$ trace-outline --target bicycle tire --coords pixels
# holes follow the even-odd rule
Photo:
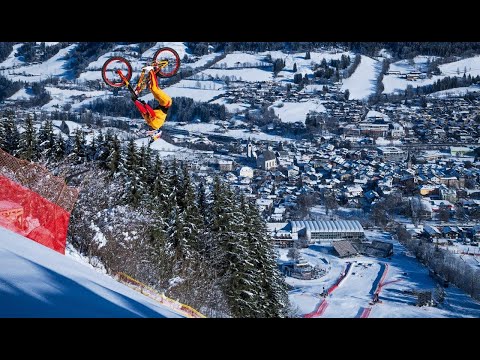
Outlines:
[[[120,63],[125,65],[127,69],[127,73],[123,75],[129,82],[133,73],[131,64],[126,58],[119,56],[115,56],[106,60],[102,67],[101,73],[103,79],[106,84],[114,88],[119,88],[126,85],[124,81],[116,74],[117,82],[115,79],[111,79],[107,74],[108,70],[113,72],[115,62]]]
[[[168,78],[176,75],[179,69],[180,65],[180,59],[179,55],[173,48],[167,47],[162,47],[155,52],[153,58],[153,62],[156,62],[163,57],[173,57],[172,63],[169,59],[169,64],[167,69],[159,69],[157,73],[159,76]]]

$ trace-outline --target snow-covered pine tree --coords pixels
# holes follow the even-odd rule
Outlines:
[[[53,129],[53,124],[52,120],[47,120],[43,122],[39,130],[38,138],[39,140],[40,153],[48,158],[50,158],[51,155],[55,146],[55,135]]]
[[[191,249],[185,238],[185,222],[184,213],[178,205],[174,205],[171,211],[166,232],[167,236],[167,241],[169,244],[169,248],[171,251],[172,260],[175,262],[175,268],[177,274],[182,271],[183,261],[187,259],[192,257]]]
[[[217,175],[214,180],[212,194],[212,200],[210,206],[210,210],[208,213],[208,226],[210,229],[211,235],[206,244],[207,251],[206,256],[208,260],[216,270],[219,277],[223,277],[228,269],[228,260],[226,257],[228,244],[230,220],[230,216],[232,212],[230,200],[227,198],[226,189],[222,184],[220,179]]]
[[[230,228],[231,233],[229,241],[232,243],[228,246],[227,255],[229,266],[223,286],[232,317],[263,317],[262,306],[257,300],[261,297],[262,289],[262,285],[260,275],[256,266],[256,262],[255,255],[249,243],[249,229],[245,222],[245,218],[249,215],[245,212],[245,201],[243,196],[238,197],[229,189],[225,189],[229,198],[232,199],[232,214]]]
[[[5,135],[6,130],[6,126],[5,126],[8,120],[6,117],[4,117],[0,119],[0,148],[4,150],[6,150],[6,133]]]
[[[125,188],[125,201],[129,204],[131,204],[136,207],[139,206],[146,192],[146,185],[144,181],[145,176],[143,174],[147,170],[140,165],[140,152],[132,138],[128,143],[122,157],[122,163],[125,169],[120,173],[126,177]]]
[[[95,144],[96,142],[97,147],[96,154],[95,152],[94,158],[99,164],[101,168],[106,169],[106,159],[108,158],[109,154],[108,149],[108,145],[109,141],[112,141],[112,138],[108,132],[104,135],[100,128],[97,134]]]
[[[54,159],[57,161],[59,161],[65,157],[66,153],[66,145],[64,140],[63,139],[62,133],[58,133],[56,137],[52,154]]]
[[[151,150],[149,148],[143,145],[142,145],[139,150],[138,157],[138,165],[136,171],[138,175],[139,180],[142,185],[144,189],[143,190],[144,195],[147,194],[148,180],[148,169],[150,166],[150,154],[147,153]]]
[[[137,171],[138,167],[138,157],[137,147],[133,139],[131,139],[128,143],[125,150],[124,155],[123,157],[122,155],[122,162],[124,165],[125,173],[121,175],[123,175],[130,176]]]
[[[150,278],[150,283],[161,290],[168,288],[168,280],[172,277],[173,269],[173,262],[170,256],[169,246],[166,240],[166,235],[163,222],[153,222],[151,233],[148,243],[148,247],[150,255],[149,257],[153,269]]]
[[[191,180],[188,168],[185,163],[183,167],[184,208],[184,215],[186,227],[185,234],[186,239],[189,245],[194,251],[194,256],[197,260],[201,249],[201,245],[203,242],[202,237],[205,236],[205,228],[202,214],[200,213],[200,209],[197,205],[197,201],[194,187]]]
[[[86,163],[87,147],[85,135],[82,129],[81,128],[77,128],[74,132],[74,137],[72,151],[70,155],[69,155],[76,164]]]
[[[36,131],[33,125],[33,121],[32,117],[28,116],[25,120],[24,131],[20,136],[18,155],[22,158],[30,161],[34,161],[38,159],[39,152],[38,149],[38,140]]]
[[[283,277],[280,272],[277,265],[276,258],[264,220],[261,218],[257,205],[252,201],[248,201],[245,212],[247,214],[245,223],[248,224],[248,229],[249,247],[252,254],[252,258],[255,262],[257,267],[257,275],[260,282],[261,290],[258,295],[257,302],[261,309],[259,313],[261,317],[286,317],[289,305],[287,287]]]
[[[108,150],[107,153],[109,154],[105,161],[106,161],[106,166],[110,172],[110,176],[114,176],[119,170],[123,168],[123,165],[121,161],[121,155],[122,157],[121,149],[121,145],[120,141],[116,135],[112,136],[107,143]]]
[[[163,221],[167,218],[170,210],[169,205],[169,196],[171,193],[170,186],[166,172],[167,170],[164,166],[157,153],[149,177],[153,183],[149,192],[151,205],[154,209],[157,216]]]
[[[167,216],[169,216],[171,211],[174,206],[178,206],[178,202],[177,197],[181,192],[181,188],[180,179],[178,171],[178,161],[174,158],[170,165],[166,168],[167,180],[169,187],[170,191],[166,200],[166,204]]]
[[[96,155],[99,149],[99,145],[96,137],[92,137],[90,144],[87,144],[86,151],[86,160],[90,162],[96,159]]]

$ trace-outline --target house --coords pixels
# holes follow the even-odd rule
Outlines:
[[[282,206],[280,207],[275,207],[273,213],[270,217],[271,220],[274,221],[278,222],[282,222],[285,220],[286,208]]]
[[[368,244],[363,243],[362,245],[361,253],[365,255],[379,257],[389,257],[393,255],[393,244],[388,242],[373,240],[371,244],[366,243]]]
[[[351,186],[346,186],[344,189],[344,193],[347,198],[352,198],[362,196],[363,192],[363,188],[361,186],[357,185],[349,185]]]
[[[455,206],[447,200],[431,200],[433,199],[430,200],[432,211],[437,212],[441,210],[442,209],[455,210]]]
[[[273,200],[271,199],[267,199],[261,198],[256,200],[256,204],[262,213],[264,211],[268,211],[272,208],[273,204]]]
[[[378,147],[377,149],[379,156],[384,157],[382,158],[386,161],[403,161],[406,159],[406,155],[407,155],[405,151],[397,147],[391,146],[387,146],[389,147]]]
[[[287,175],[289,179],[294,178],[299,175],[299,167],[295,165],[289,165],[287,168]]]
[[[418,218],[419,219],[431,219],[432,217],[433,210],[432,209],[431,203],[429,202],[430,198],[424,199],[415,197],[410,199],[410,203],[412,214],[415,214]]]
[[[446,200],[452,203],[455,203],[457,200],[457,193],[455,189],[449,188],[445,186],[442,183],[439,188],[439,196],[441,200]]]
[[[442,235],[441,231],[440,230],[439,231],[437,227],[428,225],[424,225],[424,234],[430,239],[437,239],[441,237]]]
[[[443,237],[449,239],[457,239],[459,236],[459,231],[454,227],[448,226],[444,226],[443,228],[442,226],[441,232]]]
[[[356,256],[360,253],[359,252],[358,250],[351,241],[345,240],[338,240],[340,241],[336,241],[332,244],[335,251],[341,259],[342,258]]]
[[[272,151],[268,150],[265,150],[258,156],[256,161],[257,163],[257,167],[258,167],[264,170],[268,170],[273,169],[277,167],[277,160],[275,155]]]
[[[218,160],[219,169],[222,171],[232,171],[233,167],[233,161],[229,160]]]

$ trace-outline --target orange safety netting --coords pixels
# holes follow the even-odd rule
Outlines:
[[[0,151],[0,226],[7,228],[35,241],[64,254],[70,213],[78,196],[78,190],[66,185],[64,179],[53,175],[45,168],[40,165],[16,158],[1,150]]]

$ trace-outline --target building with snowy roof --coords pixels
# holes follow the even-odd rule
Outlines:
[[[297,233],[299,238],[305,238],[311,242],[330,243],[337,240],[342,240],[359,241],[365,238],[364,230],[359,221],[353,220],[339,220],[337,221],[290,221],[290,225],[292,233],[293,234]]]
[[[268,170],[273,169],[277,167],[277,160],[275,155],[272,151],[268,150],[266,150],[257,157],[257,167],[258,167],[264,170]]]

